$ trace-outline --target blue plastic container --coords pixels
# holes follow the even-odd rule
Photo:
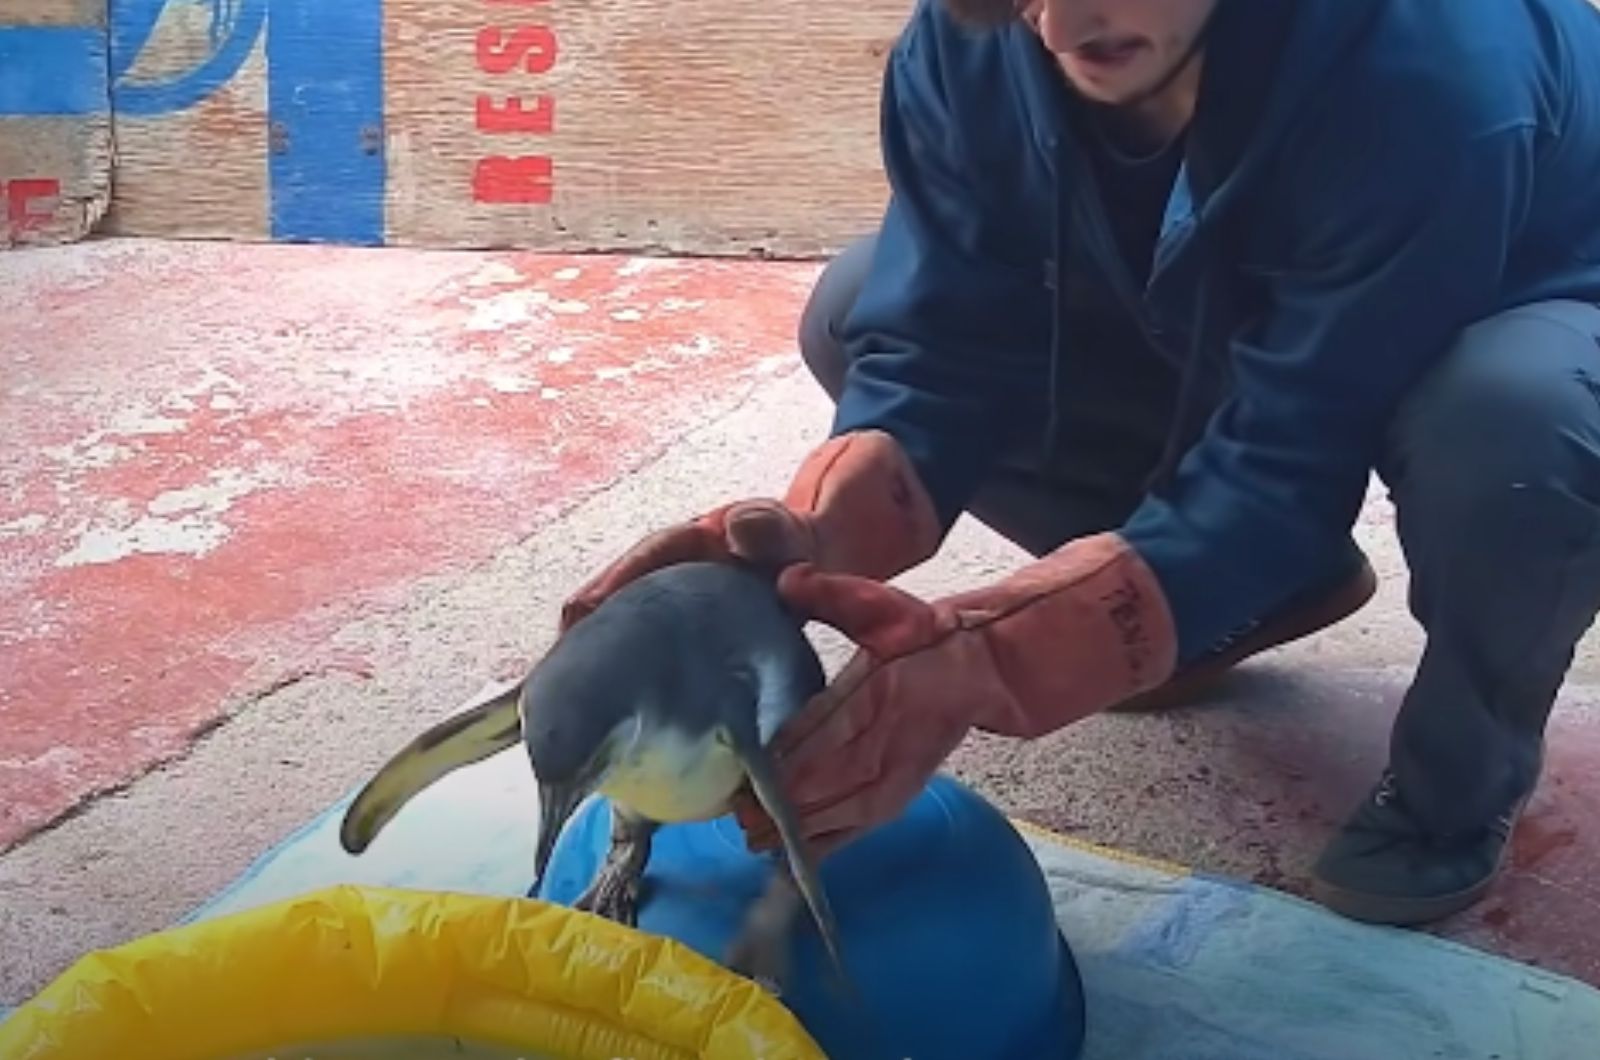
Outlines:
[[[836,986],[820,938],[808,916],[798,922],[792,959],[795,973],[783,999],[832,1060],[1076,1060],[1081,1054],[1085,1027],[1084,994],[1076,963],[1057,926],[1046,882],[1026,843],[1001,813],[964,785],[940,775],[899,819],[835,854],[822,865],[822,876],[840,923],[844,962],[869,1007],[873,1026]],[[749,903],[761,893],[776,864],[747,850],[736,822],[728,816],[711,822],[665,827],[658,832],[644,881],[638,925],[645,932],[671,937],[719,962]],[[556,847],[538,897],[570,906],[598,870],[610,839],[608,806],[602,798],[580,807]]]

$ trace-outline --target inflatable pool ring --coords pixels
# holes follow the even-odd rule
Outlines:
[[[821,865],[822,879],[838,915],[846,966],[868,1004],[873,1028],[834,986],[824,947],[813,923],[801,916],[796,925],[793,983],[782,998],[829,1060],[1076,1060],[1085,1037],[1085,996],[1073,954],[1060,933],[1048,884],[1031,850],[1011,823],[989,803],[955,780],[939,775],[899,819],[840,851]],[[683,942],[710,959],[718,959],[775,866],[770,858],[749,853],[736,822],[726,817],[702,824],[676,824],[657,833],[643,880],[637,926],[643,931]],[[574,901],[594,875],[610,842],[609,806],[598,796],[578,809],[558,844],[537,897],[564,904]]]
[[[0,1056],[8,1060],[376,1060],[609,1060],[623,1056],[640,1060],[827,1060],[790,1012],[765,992],[670,939],[656,938],[558,905],[527,899],[337,886],[263,907],[196,922],[85,956],[0,1026]]]

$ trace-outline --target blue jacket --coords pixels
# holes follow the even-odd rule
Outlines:
[[[905,446],[949,528],[998,457],[1046,425],[1076,365],[1073,335],[1064,331],[1055,277],[1073,269],[1099,278],[1102,294],[1121,299],[1182,373],[1186,397],[1173,428],[1170,473],[1119,530],[1158,575],[1177,622],[1180,660],[1189,660],[1349,560],[1350,536],[1395,403],[1468,323],[1520,302],[1563,296],[1600,301],[1600,15],[1587,0],[1221,0],[1185,164],[1168,206],[1148,286],[1130,283],[1105,219],[1084,194],[1056,66],[1027,26],[979,32],[953,23],[938,0],[921,0],[890,56],[882,96],[881,149],[892,192],[869,278],[842,335],[852,362],[832,430],[885,429]]]

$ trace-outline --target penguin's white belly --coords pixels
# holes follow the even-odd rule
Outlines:
[[[613,765],[599,789],[603,795],[649,819],[664,823],[712,819],[728,812],[728,800],[744,781],[745,769],[731,747],[711,733],[694,740],[675,730],[662,729],[634,741]]]

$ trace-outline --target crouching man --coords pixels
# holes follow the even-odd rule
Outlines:
[[[1600,11],[1581,0],[1036,0],[922,0],[890,56],[882,96],[882,150],[893,196],[879,231],[828,266],[801,321],[802,354],[837,406],[830,435],[799,467],[782,500],[747,499],[652,533],[569,601],[569,624],[638,573],[678,559],[739,556],[786,565],[780,586],[797,607],[851,636],[858,654],[783,737],[785,776],[817,845],[826,851],[899,813],[970,730],[1036,737],[1099,711],[1177,706],[1228,666],[1350,616],[1374,593],[1374,574],[1349,534],[1374,471],[1391,491],[1425,646],[1393,730],[1389,765],[1314,866],[1319,900],[1351,917],[1396,924],[1433,920],[1473,904],[1493,883],[1519,812],[1539,779],[1546,722],[1575,650],[1600,604]],[[926,602],[883,583],[932,555],[959,514],[969,511],[1035,557],[1001,580]],[[753,846],[773,843],[771,824],[753,807],[740,812]]]

